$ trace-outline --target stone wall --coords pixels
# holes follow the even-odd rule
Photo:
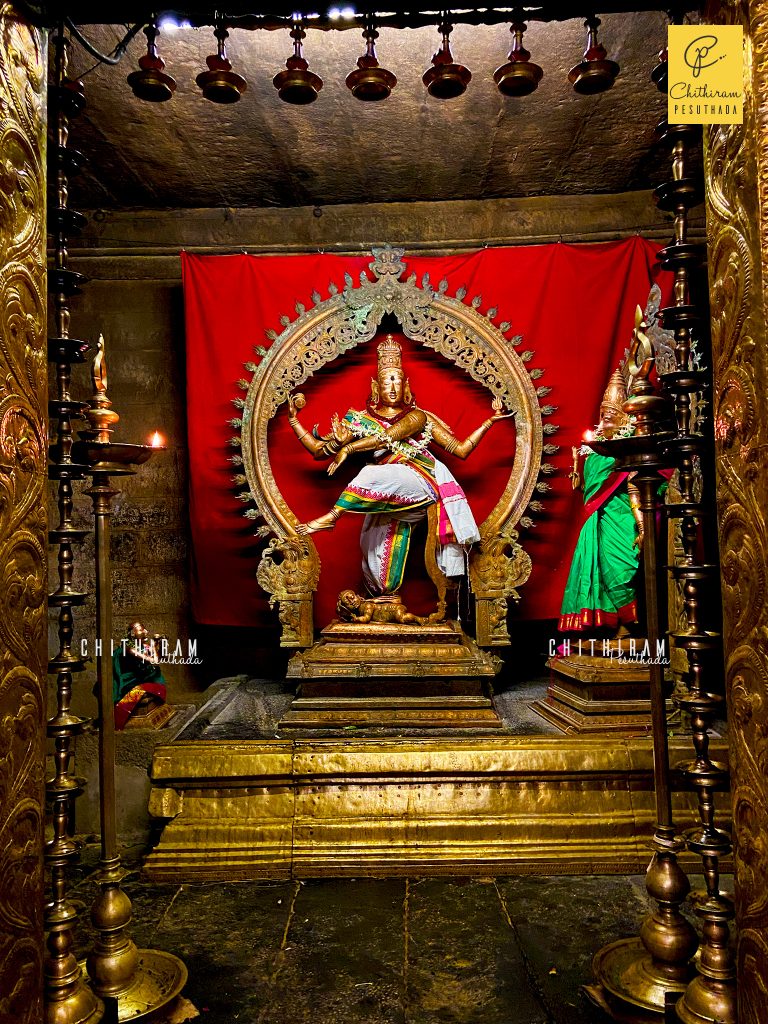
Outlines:
[[[156,428],[165,436],[169,447],[122,484],[122,493],[115,499],[112,544],[115,635],[119,637],[135,618],[176,640],[196,639],[203,665],[168,668],[169,697],[172,702],[187,702],[217,678],[240,673],[281,674],[287,654],[278,648],[276,631],[259,635],[247,630],[201,627],[191,621],[188,596],[189,562],[185,401],[184,396],[184,331],[179,249],[205,253],[330,251],[358,253],[387,240],[412,252],[458,251],[491,244],[532,244],[555,241],[601,241],[641,233],[665,243],[671,232],[668,218],[656,210],[649,192],[614,195],[439,203],[412,203],[275,210],[90,211],[88,228],[72,247],[72,266],[92,279],[73,303],[73,334],[95,342],[100,331],[106,338],[110,398],[120,415],[116,438],[145,442]],[[93,543],[85,543],[77,579],[93,593]],[[92,639],[95,610],[92,598],[77,614],[77,634]],[[78,397],[90,395],[88,368],[77,367]],[[78,690],[79,707],[93,711],[89,682]],[[81,495],[77,498],[78,517],[90,523],[90,499]],[[703,235],[703,223],[695,223],[694,234]]]

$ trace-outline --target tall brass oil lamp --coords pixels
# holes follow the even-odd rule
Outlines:
[[[97,632],[97,689],[99,709],[99,769],[101,836],[101,854],[97,876],[99,890],[91,909],[91,920],[98,934],[85,964],[91,989],[102,998],[114,1021],[141,1021],[176,999],[187,979],[187,969],[179,958],[160,950],[138,949],[126,931],[132,916],[130,899],[120,886],[125,875],[117,843],[115,767],[115,734],[113,700],[111,567],[110,562],[110,527],[112,499],[120,492],[112,485],[112,478],[129,476],[158,449],[148,445],[112,442],[113,427],[119,419],[107,395],[107,377],[103,341],[100,337],[92,372],[94,394],[85,413],[90,428],[80,432],[75,447],[93,482],[87,492],[92,498],[95,521]]]
[[[658,906],[643,922],[639,937],[612,942],[597,952],[592,963],[597,984],[586,988],[588,996],[616,1020],[629,1023],[663,1021],[669,1005],[683,995],[693,974],[692,959],[698,944],[695,930],[679,910],[691,887],[678,859],[678,854],[685,849],[685,841],[675,830],[672,812],[663,666],[656,657],[650,664],[650,683],[656,824],[651,844],[654,853],[646,875],[646,890]],[[621,469],[632,471],[640,494],[644,528],[643,559],[648,640],[651,651],[657,651],[660,634],[656,532],[657,493],[661,481],[662,447],[674,434],[665,427],[672,405],[657,393],[648,378],[654,362],[650,341],[644,333],[645,325],[638,316],[629,361],[633,384],[623,410],[635,420],[632,436],[592,442],[589,446],[601,454],[614,457]]]

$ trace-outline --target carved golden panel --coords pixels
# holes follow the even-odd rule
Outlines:
[[[42,1019],[43,880],[42,859],[44,791],[44,684],[46,669],[46,542],[45,484],[47,459],[45,415],[47,396],[45,324],[45,145],[46,51],[44,35],[26,24],[10,4],[0,4],[0,345],[0,748],[3,758],[3,782],[0,788],[0,849],[4,861],[0,875],[0,1018],[24,1024]]]
[[[745,1],[720,5],[716,20],[744,25],[747,35],[746,100],[744,126],[712,126],[706,133],[707,215],[710,267],[718,514],[724,620],[725,669],[728,704],[734,823],[739,996],[740,1024],[764,1022],[768,995],[761,965],[768,963],[768,638],[767,569],[768,561],[768,368],[765,295],[768,282],[768,153],[765,145],[768,129],[768,3]]]
[[[156,880],[340,877],[461,874],[606,873],[641,871],[648,861],[647,840],[654,817],[651,739],[502,736],[494,737],[367,738],[184,742],[155,748],[150,812],[167,820],[159,842],[144,864],[147,877]],[[689,828],[696,819],[695,800],[689,792],[674,793],[675,820]],[[678,737],[670,743],[673,758],[688,750],[686,740]],[[715,740],[712,748],[718,759],[725,757],[724,742]]]

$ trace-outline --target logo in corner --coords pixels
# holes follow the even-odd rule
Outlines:
[[[742,26],[726,25],[670,25],[668,31],[668,119],[670,123],[685,124],[743,124],[744,82],[743,31]]]

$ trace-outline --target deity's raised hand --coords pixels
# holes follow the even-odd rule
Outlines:
[[[513,411],[503,413],[504,405],[500,397],[495,397],[492,402],[492,408],[495,414],[490,417],[491,422],[513,417],[515,415]]]
[[[331,420],[331,428],[334,439],[342,445],[346,444],[354,438],[352,431],[348,427],[346,423],[340,419],[337,413],[333,413]]]
[[[305,396],[301,393],[294,394],[296,395],[290,394],[287,399],[288,413],[290,419],[295,418],[300,410],[304,408],[306,404]]]

